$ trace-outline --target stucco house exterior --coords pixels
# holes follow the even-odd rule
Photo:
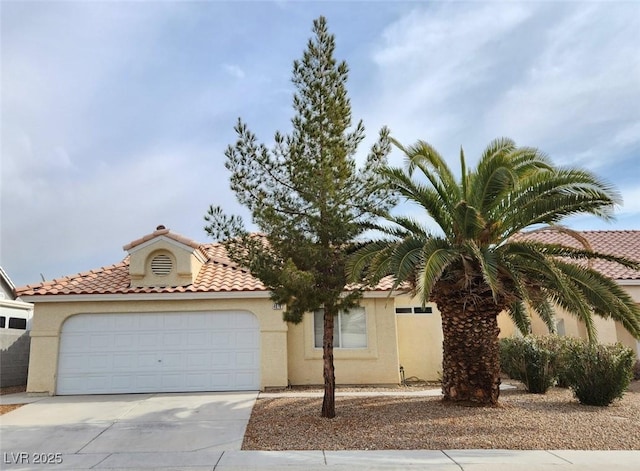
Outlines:
[[[624,230],[610,231],[602,230],[600,231],[584,231],[578,232],[584,239],[589,249],[598,252],[625,257],[640,262],[640,230]],[[631,296],[633,300],[640,304],[640,271],[629,269],[617,264],[601,261],[594,261],[592,267],[600,272],[613,279]],[[640,340],[633,338],[623,327],[619,322],[594,316],[594,322],[598,335],[598,341],[605,344],[619,342],[633,349],[640,359]],[[582,338],[586,338],[586,330],[584,324],[561,309],[556,309],[556,326],[558,334]],[[557,232],[541,231],[526,236],[547,243],[560,243],[580,248],[584,244],[569,236]],[[537,335],[543,335],[548,333],[548,329],[539,318],[533,317],[532,332]]]
[[[120,263],[83,273],[17,289],[21,297],[35,304],[28,388],[29,393],[64,394],[248,390],[322,383],[322,348],[314,313],[308,313],[300,325],[287,324],[282,318],[282,307],[274,304],[262,283],[229,260],[220,244],[199,244],[160,226],[155,231],[124,246],[129,255]],[[335,348],[336,376],[338,384],[398,384],[400,380],[399,366],[403,365],[406,376],[435,379],[440,368],[442,336],[438,311],[433,305],[423,309],[407,295],[389,297],[389,282],[365,294],[360,308],[339,316]]]
[[[0,387],[23,385],[26,384],[29,359],[30,339],[28,331],[30,329],[33,310],[33,305],[25,302],[15,296],[15,285],[2,267],[0,268]]]
[[[31,352],[27,392],[47,394],[100,394],[111,393],[252,390],[299,385],[322,384],[322,330],[319,313],[308,313],[298,326],[282,321],[282,308],[271,301],[265,285],[229,260],[221,244],[201,244],[159,226],[155,231],[124,246],[127,256],[119,263],[92,271],[20,288],[16,291],[25,300],[35,304],[31,335]],[[401,366],[405,378],[438,380],[442,359],[442,335],[439,311],[433,303],[423,306],[409,295],[390,292],[391,280],[383,280],[376,288],[365,293],[360,308],[339,314],[334,348],[337,384],[391,385],[401,383]],[[607,325],[600,330],[606,332],[604,340],[614,339],[638,346],[614,325]],[[509,319],[502,314],[498,320],[503,336],[513,335],[515,329]],[[635,273],[634,292],[640,302],[640,273]],[[580,330],[566,321],[566,333],[580,335]],[[537,331],[543,326],[533,323]],[[640,242],[640,231],[634,235]]]

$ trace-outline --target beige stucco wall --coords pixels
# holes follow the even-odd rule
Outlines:
[[[416,380],[435,381],[441,379],[442,363],[442,344],[443,338],[440,313],[435,303],[429,303],[425,305],[432,308],[432,314],[396,314],[398,346],[400,365],[404,368],[405,379]],[[402,295],[395,298],[395,308],[421,306],[421,301],[408,295]]]
[[[132,286],[185,286],[193,283],[201,267],[202,263],[194,249],[174,241],[161,238],[150,243],[137,247],[130,252],[129,271],[131,278]],[[171,258],[173,267],[171,273],[161,276],[155,275],[150,268],[151,260],[158,254],[165,254]]]
[[[360,349],[334,349],[334,359],[336,384],[399,384],[399,367],[394,306],[392,299],[378,298],[376,299],[363,299],[360,304],[365,309],[367,326],[367,347]],[[289,380],[292,385],[302,385],[323,384],[323,371],[322,348],[314,348],[313,315],[309,312],[298,325],[290,325],[288,333],[288,364]]]
[[[605,344],[610,344],[619,342],[633,349],[640,359],[640,345],[637,339],[627,332],[621,324],[610,319],[605,319],[595,316],[594,319],[594,324],[596,328],[599,342]],[[581,338],[586,338],[586,328],[582,322],[562,309],[558,309],[556,313],[556,319],[564,321],[565,336]],[[542,320],[538,316],[532,315],[532,333],[535,335],[545,335],[549,333],[548,329]],[[640,303],[640,285],[628,285],[622,284],[622,286],[636,302]]]
[[[622,343],[622,344],[631,348],[635,351],[638,358],[640,359],[640,340],[633,337],[625,330],[621,324],[616,322],[616,329],[618,336],[618,341]],[[622,285],[625,289],[630,295],[634,301],[640,304],[640,284],[636,285]]]
[[[261,388],[270,387],[282,387],[287,385],[287,325],[282,319],[282,311],[273,309],[272,301],[265,299],[176,300],[111,301],[36,303],[31,332],[31,349],[27,392],[35,393],[55,394],[59,341],[59,337],[64,321],[75,314],[106,313],[123,313],[132,312],[141,313],[239,310],[252,312],[257,317],[260,326],[261,376]]]
[[[511,337],[517,334],[517,329],[515,325],[509,316],[504,310],[498,316],[497,320],[498,322],[498,326],[500,330],[499,335],[500,338],[504,338]]]

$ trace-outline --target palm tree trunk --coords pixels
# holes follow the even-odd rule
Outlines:
[[[445,401],[464,404],[483,405],[495,405],[499,400],[500,370],[497,316],[501,309],[493,300],[490,293],[462,292],[452,286],[434,293],[434,298],[442,315],[443,341],[443,374],[442,387]]]
[[[328,418],[335,418],[335,377],[333,347],[334,327],[334,310],[326,305],[324,313],[323,348],[323,365],[324,387],[324,395],[322,407],[321,417]]]

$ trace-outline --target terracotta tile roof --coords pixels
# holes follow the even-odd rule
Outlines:
[[[604,231],[579,231],[579,234],[585,237],[593,251],[623,257],[640,262],[640,230],[614,230]],[[613,263],[602,261],[594,261],[592,266],[605,275],[616,280],[640,280],[640,271],[635,270]],[[518,236],[546,243],[557,243],[582,248],[583,246],[574,237],[553,231],[544,231],[525,233]]]
[[[15,290],[18,296],[100,294],[159,293],[186,293],[267,292],[266,287],[246,270],[239,267],[232,262],[221,244],[200,244],[162,228],[153,233],[136,240],[125,246],[126,251],[155,237],[165,236],[197,249],[206,260],[196,278],[195,282],[187,286],[165,287],[130,287],[129,258],[113,265],[37,284],[20,287]],[[588,241],[594,251],[626,257],[640,262],[640,231],[586,231],[580,232]],[[640,271],[632,270],[612,263],[597,261],[592,266],[609,277],[619,280],[640,280]],[[579,243],[569,236],[553,231],[542,231],[533,233],[524,233],[518,236],[532,239],[547,243],[560,243],[580,247]],[[389,291],[394,283],[392,277],[386,277],[371,291]]]
[[[247,271],[232,262],[221,244],[199,244],[196,248],[203,254],[206,260],[193,283],[186,286],[164,287],[134,287],[130,286],[129,263],[129,256],[119,263],[82,273],[15,289],[19,296],[111,294],[169,293],[213,293],[236,292],[266,292],[267,288]],[[155,237],[163,235],[183,243],[190,240],[174,234],[165,229],[154,231]],[[389,277],[382,280],[374,291],[388,291],[392,285],[392,281]],[[145,236],[123,247],[127,250],[151,239],[153,237]]]
[[[129,251],[133,248],[157,237],[162,236],[172,239],[183,244],[191,247],[197,249],[201,247],[201,244],[193,240],[172,232],[164,226],[160,225],[155,231],[131,242],[123,247],[124,251]]]
[[[266,291],[265,286],[247,271],[232,264],[227,258],[223,248],[218,244],[203,244],[197,248],[207,256],[207,260],[202,267],[196,278],[195,282],[187,286],[161,287],[130,287],[129,257],[125,258],[122,262],[102,268],[33,285],[29,285],[16,289],[17,293],[22,296],[37,295],[68,295],[91,294],[121,294],[140,293],[223,292],[246,291]]]

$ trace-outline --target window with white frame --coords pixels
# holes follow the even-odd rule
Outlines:
[[[366,314],[364,308],[360,307],[356,307],[351,309],[347,312],[340,311],[334,318],[334,348],[342,348],[346,349],[353,348],[367,348],[367,337]],[[315,348],[322,348],[323,344],[324,310],[319,310],[314,313],[314,342]]]

